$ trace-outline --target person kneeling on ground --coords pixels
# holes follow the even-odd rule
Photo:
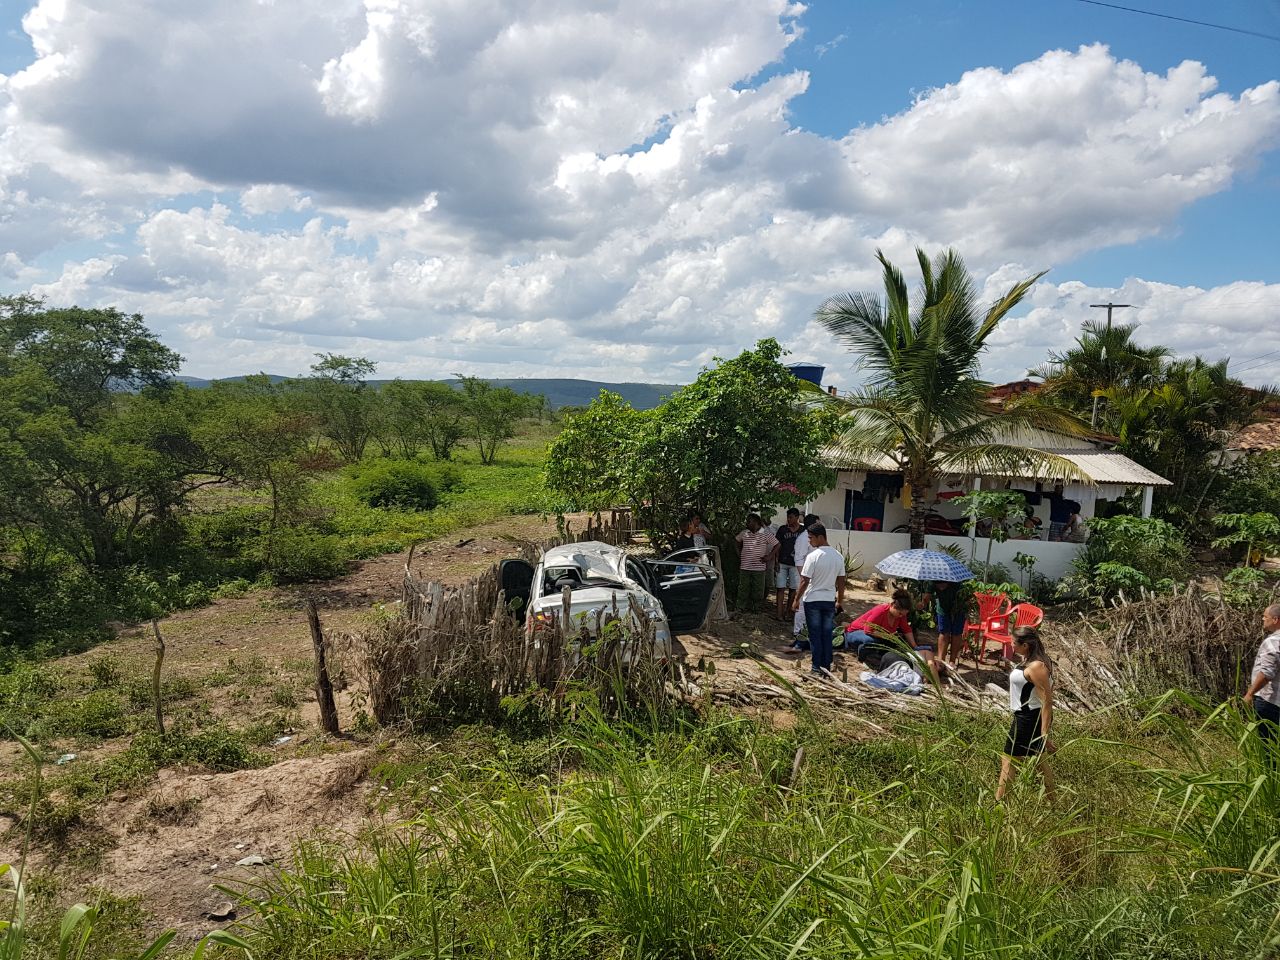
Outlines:
[[[805,559],[798,589],[792,604],[793,611],[798,611],[803,603],[810,641],[812,662],[811,672],[820,675],[831,670],[833,663],[833,634],[836,609],[843,605],[846,580],[844,556],[828,544],[826,527],[817,522],[808,528],[810,549]]]
[[[893,594],[891,602],[877,605],[856,618],[846,630],[845,646],[855,649],[874,640],[896,642],[900,635],[923,662],[927,672],[937,679],[937,673],[934,664],[934,649],[932,643],[923,642],[917,643],[911,623],[911,618],[914,605],[909,592],[904,589],[896,589]]]

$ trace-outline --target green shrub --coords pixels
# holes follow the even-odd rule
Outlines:
[[[0,723],[4,724],[0,731],[0,735],[6,735],[10,730],[22,736],[29,730],[45,704],[55,697],[61,687],[61,678],[47,666],[27,661],[16,661],[8,672],[0,675]]]
[[[155,733],[142,733],[135,738],[129,752],[156,767],[177,764],[198,765],[217,772],[227,772],[261,766],[268,762],[264,755],[254,750],[246,734],[224,727],[216,727],[192,733],[173,731],[162,737]]]
[[[1179,529],[1162,519],[1127,516],[1089,520],[1089,538],[1083,549],[1073,562],[1073,573],[1060,584],[1060,592],[1108,600],[1122,590],[1129,593],[1145,589],[1165,590],[1174,582],[1185,578],[1189,560],[1189,552]]]
[[[276,581],[282,583],[294,583],[329,579],[345,573],[348,552],[341,538],[328,534],[318,534],[302,528],[289,528],[278,532],[275,539],[275,546],[268,568]]]
[[[93,686],[98,689],[111,689],[120,686],[123,681],[123,665],[119,657],[112,654],[107,654],[89,659],[88,668]]]
[[[438,470],[431,465],[405,460],[379,460],[353,466],[350,471],[352,493],[362,502],[372,507],[420,510],[431,510],[439,504]]]

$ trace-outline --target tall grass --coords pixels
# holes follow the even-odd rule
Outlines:
[[[687,958],[911,957],[916,958],[1262,957],[1276,932],[1276,771],[1238,718],[1206,712],[1198,724],[1183,727],[1159,705],[1133,746],[1064,728],[1058,760],[1062,791],[1050,804],[1029,778],[1000,805],[992,797],[999,733],[989,719],[953,717],[900,730],[894,737],[854,743],[815,727],[780,734],[738,717],[675,728],[585,720],[548,748],[557,756],[542,776],[497,760],[438,770],[420,814],[395,831],[302,848],[295,864],[252,893],[261,911],[246,933],[256,955],[286,958],[392,957]],[[793,759],[802,745],[805,759],[792,779]]]

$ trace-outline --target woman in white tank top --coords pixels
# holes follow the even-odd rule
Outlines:
[[[996,799],[1003,798],[1014,775],[1016,763],[1029,757],[1035,764],[1035,770],[1043,779],[1047,796],[1052,797],[1054,787],[1052,775],[1044,757],[1055,749],[1050,739],[1053,700],[1051,665],[1038,633],[1034,628],[1024,627],[1013,631],[1014,650],[1021,662],[1011,669],[1009,679],[1009,703],[1013,718],[1004,749]]]

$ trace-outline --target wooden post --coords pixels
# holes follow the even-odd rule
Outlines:
[[[156,659],[153,670],[152,685],[156,720],[158,732],[163,737],[165,733],[161,684],[161,672],[166,649],[164,640],[157,621],[154,617],[151,622],[155,640],[154,650]]]
[[[326,659],[324,635],[314,598],[308,597],[306,601],[306,609],[313,645],[316,668],[316,691],[320,714],[321,725],[325,732],[335,735],[339,733],[338,716]]]

